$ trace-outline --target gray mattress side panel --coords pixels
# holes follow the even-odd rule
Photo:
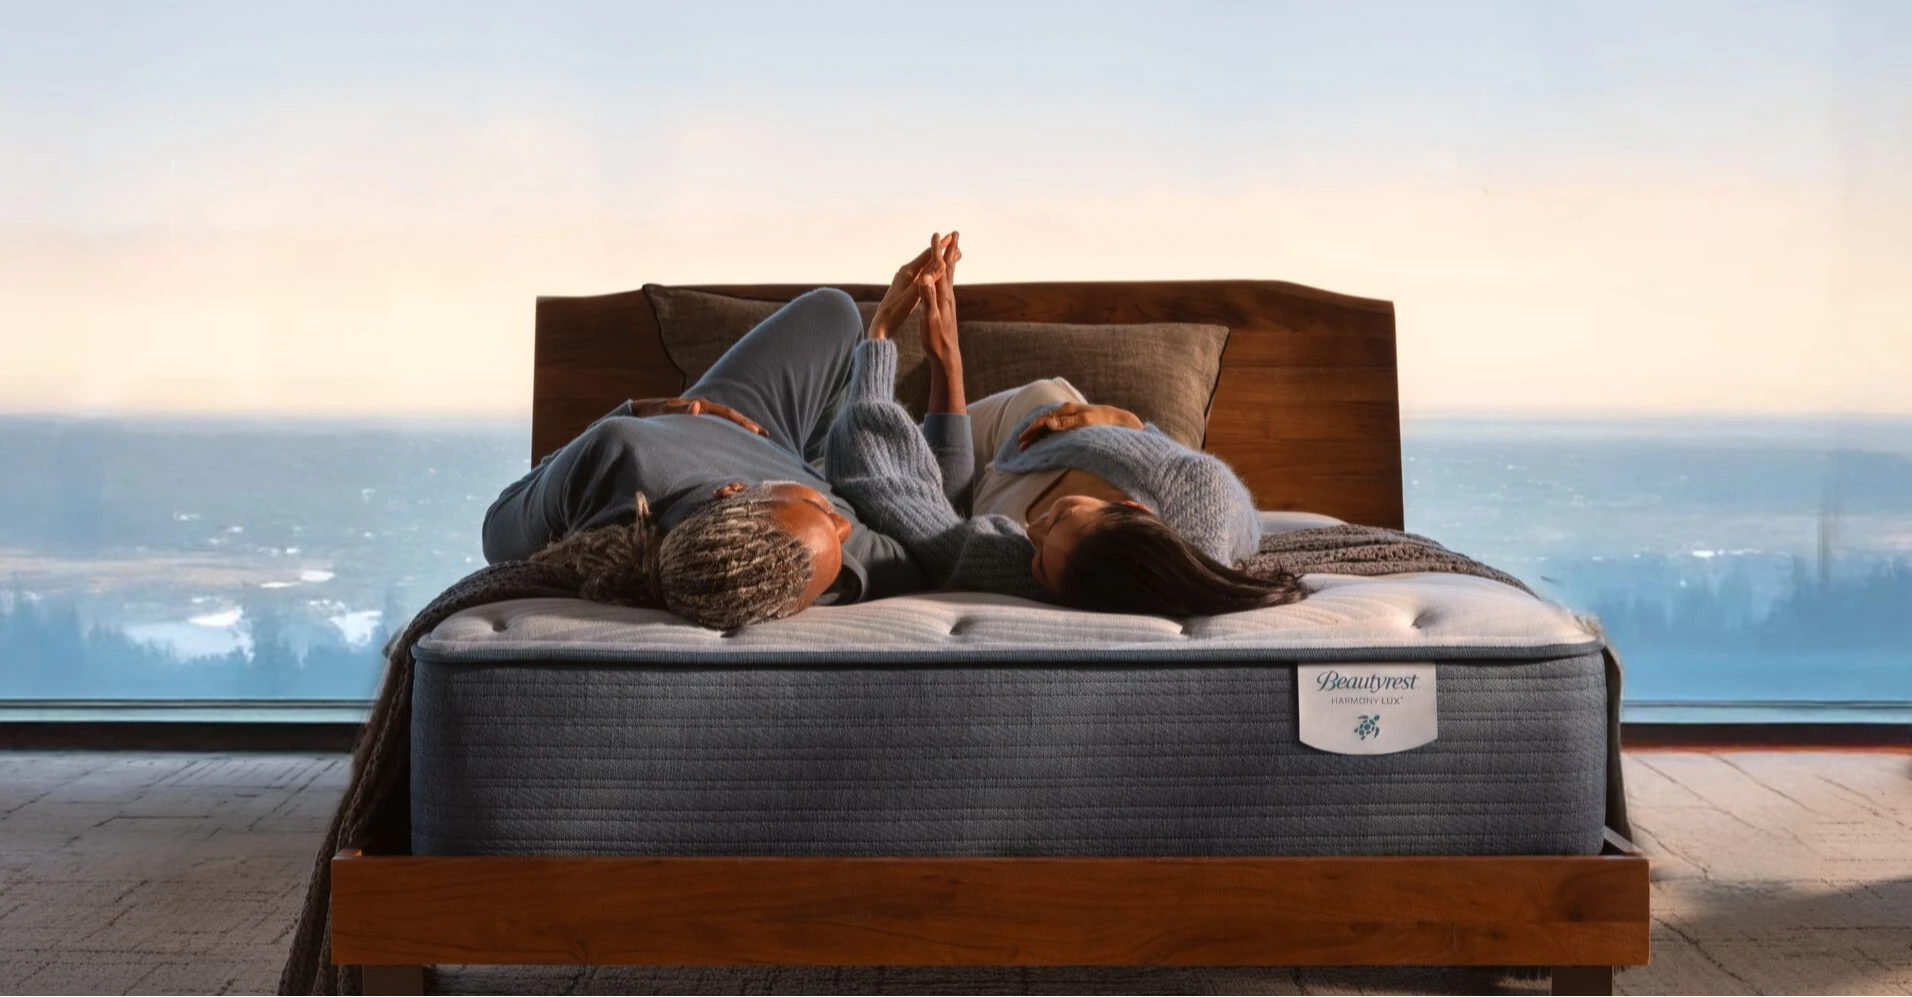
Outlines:
[[[1605,799],[1605,685],[1600,655],[1535,662],[1439,665],[1440,736],[1433,744],[1394,755],[1352,756],[1321,753],[1296,741],[1293,667],[1273,665],[1071,667],[645,668],[626,664],[418,664],[413,730],[413,844],[419,854],[838,855],[1124,855],[1595,854],[1600,849]]]

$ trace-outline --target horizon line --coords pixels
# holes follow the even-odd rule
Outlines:
[[[454,410],[374,410],[335,412],[300,410],[230,409],[74,409],[8,408],[0,404],[0,419],[59,421],[129,421],[143,419],[178,421],[240,421],[263,420],[321,423],[496,421],[531,420],[531,408]],[[1701,419],[1725,421],[1812,421],[1883,422],[1912,421],[1912,411],[1822,410],[1761,411],[1717,409],[1604,410],[1586,409],[1561,410],[1458,408],[1401,409],[1401,420],[1486,420],[1521,419],[1551,422],[1646,422],[1677,419]]]

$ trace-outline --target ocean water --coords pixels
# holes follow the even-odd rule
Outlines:
[[[0,417],[0,699],[360,698],[374,691],[382,640],[442,588],[482,564],[478,527],[491,498],[527,467],[528,427],[519,421],[367,424]],[[1628,665],[1628,699],[1643,702],[1912,702],[1912,420],[1608,421],[1425,419],[1404,425],[1408,527],[1517,574],[1547,597],[1600,616]]]

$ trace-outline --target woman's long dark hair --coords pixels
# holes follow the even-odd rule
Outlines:
[[[1218,562],[1177,533],[1153,513],[1132,506],[1116,505],[1104,509],[1078,540],[1060,575],[1061,596],[1068,604],[1088,610],[1187,617],[1211,615],[1285,604],[1301,599],[1306,594],[1295,575],[1283,572],[1271,578],[1257,577]]]

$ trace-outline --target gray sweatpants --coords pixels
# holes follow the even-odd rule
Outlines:
[[[850,380],[852,351],[863,334],[861,315],[845,291],[825,287],[799,296],[772,314],[733,345],[683,394],[730,406],[762,426],[777,445],[813,464],[820,464],[831,419]]]

